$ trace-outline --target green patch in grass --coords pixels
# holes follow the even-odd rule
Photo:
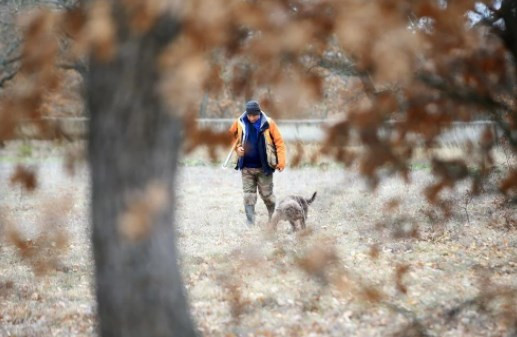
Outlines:
[[[179,164],[180,166],[189,167],[217,167],[222,165],[223,164],[219,161],[213,161],[197,158],[184,158],[179,160]]]
[[[184,158],[179,161],[179,165],[182,166],[190,167],[193,166],[207,166],[208,164],[209,163],[204,160],[195,158]]]
[[[31,157],[33,153],[33,148],[30,143],[23,143],[19,146],[18,151],[18,156],[24,158]]]
[[[431,169],[432,168],[430,163],[428,162],[416,162],[411,164],[410,163],[410,167],[411,171],[430,171]]]

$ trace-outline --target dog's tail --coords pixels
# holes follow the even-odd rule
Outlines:
[[[306,199],[307,203],[310,204],[314,201],[316,196],[317,192],[314,192],[311,198],[310,199]]]

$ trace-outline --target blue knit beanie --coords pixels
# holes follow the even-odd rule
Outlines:
[[[255,100],[251,100],[246,103],[246,114],[251,115],[257,115],[261,113],[261,109],[259,103]]]

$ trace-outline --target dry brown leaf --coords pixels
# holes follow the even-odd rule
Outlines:
[[[115,56],[117,40],[116,39],[116,33],[117,29],[112,16],[112,7],[108,1],[96,0],[90,5],[88,16],[88,20],[85,29],[85,39],[93,52],[93,54],[100,62],[108,62]]]
[[[385,296],[381,290],[375,287],[371,286],[365,286],[360,289],[359,294],[359,295],[362,300],[374,303],[377,303],[381,301],[385,298]]]
[[[404,285],[402,280],[405,274],[409,271],[410,267],[409,265],[402,264],[398,264],[396,268],[395,279],[396,287],[398,291],[404,294],[408,293],[407,292],[407,287]]]
[[[10,178],[10,182],[13,186],[17,184],[20,185],[29,191],[33,191],[37,186],[37,180],[35,170],[32,168],[25,167],[21,165],[18,165],[13,173]]]
[[[321,281],[328,282],[326,273],[328,268],[338,260],[335,250],[331,247],[315,247],[308,250],[303,257],[299,258],[297,261],[298,266],[307,273]]]

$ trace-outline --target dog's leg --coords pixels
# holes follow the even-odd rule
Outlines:
[[[276,231],[277,227],[278,224],[281,218],[281,214],[279,212],[275,211],[272,216],[270,221],[269,222],[269,229],[272,231]]]
[[[302,230],[303,229],[305,229],[306,228],[305,217],[302,217],[300,220]]]
[[[289,221],[290,223],[293,231],[294,233],[297,229],[296,222],[291,220]]]

